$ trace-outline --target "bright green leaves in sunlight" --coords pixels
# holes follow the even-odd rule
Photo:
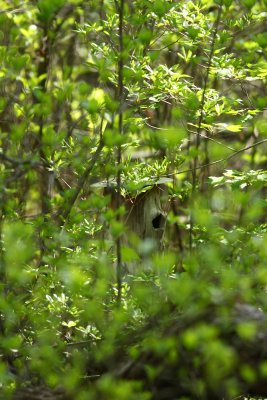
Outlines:
[[[259,170],[255,171],[251,170],[246,173],[242,173],[238,171],[228,170],[222,176],[218,177],[210,177],[212,184],[216,187],[220,185],[227,184],[231,185],[234,188],[244,189],[245,188],[252,185],[259,184],[261,188],[267,184],[267,171]]]

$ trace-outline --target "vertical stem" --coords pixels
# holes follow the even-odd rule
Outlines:
[[[47,93],[47,85],[50,59],[49,38],[48,36],[49,32],[47,24],[43,28],[43,36],[41,41],[40,46],[42,46],[41,51],[43,56],[43,60],[39,64],[37,73],[39,77],[43,76],[43,78],[40,82],[40,86],[43,93]],[[42,169],[40,172],[40,186],[41,208],[42,214],[44,215],[48,214],[50,210],[49,187],[49,180],[50,174],[46,167],[45,162]],[[45,121],[44,115],[40,115],[38,119],[39,131],[39,155],[41,161],[45,161],[46,157],[43,150],[43,132]]]
[[[36,116],[36,125],[39,127],[38,132],[38,136],[36,140],[35,148],[39,155],[40,161],[42,165],[38,171],[38,179],[41,213],[46,220],[50,210],[49,191],[49,176],[50,174],[45,164],[46,158],[43,149],[43,131],[45,122],[45,118],[43,114],[41,114]],[[50,53],[49,55],[48,33],[49,29],[46,23],[42,27],[42,35],[40,39],[39,47],[39,51],[41,58],[39,63],[37,67],[37,76],[39,79],[39,83],[42,94],[46,93],[48,76],[49,64],[50,60],[49,59]],[[43,255],[45,250],[45,242],[42,236],[42,229],[38,227],[38,236],[40,253],[38,259],[38,266],[40,266],[42,262]],[[34,96],[33,100],[35,105],[36,104],[40,103],[40,100]]]
[[[4,299],[5,297],[7,292],[6,281],[6,269],[4,252],[3,243],[3,231],[4,213],[3,209],[2,210],[0,210],[0,294]],[[0,335],[3,336],[5,335],[4,319],[0,314]],[[4,205],[4,200],[2,197],[1,199]],[[2,205],[2,206],[4,209],[4,206]]]
[[[6,277],[6,272],[4,255],[3,240],[3,226],[4,216],[2,210],[0,212],[0,285],[3,286],[5,285]]]
[[[221,0],[219,6],[217,17],[213,28],[213,32],[210,51],[209,54],[206,73],[204,79],[202,94],[200,106],[200,113],[198,121],[198,124],[196,132],[196,151],[198,151],[200,144],[200,139],[201,129],[204,118],[204,112],[205,100],[210,72],[213,56],[214,55],[216,38],[221,17],[223,0]],[[199,160],[198,154],[196,154],[193,161],[192,178],[192,199],[194,199],[196,190],[197,182],[197,172],[198,168]],[[189,248],[192,249],[193,241],[193,230],[194,224],[192,211],[191,210],[190,220],[189,243]]]
[[[124,7],[124,0],[120,0],[119,9],[119,44],[118,67],[118,86],[119,108],[119,119],[118,124],[119,134],[123,136],[123,49],[123,29]],[[122,268],[121,245],[121,239],[119,236],[116,241],[117,270],[117,276],[118,298],[118,303],[122,302],[121,301],[122,277]],[[117,191],[117,211],[121,204],[121,171],[122,151],[120,143],[117,148],[117,175],[116,179]],[[119,222],[120,218],[119,212],[117,215],[117,219]]]

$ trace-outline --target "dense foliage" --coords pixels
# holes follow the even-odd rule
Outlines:
[[[267,65],[266,0],[67,0],[0,0],[0,318],[0,398],[30,399],[49,392],[51,398],[127,400],[168,399],[228,399],[243,395],[266,396],[267,363],[266,344],[267,227],[266,223]],[[163,212],[155,217],[167,219],[166,226],[160,226],[160,218],[153,222],[153,227],[165,232],[159,241],[133,233],[127,224],[130,204],[140,208],[141,200],[160,190]],[[147,216],[145,211],[134,219],[140,233]]]

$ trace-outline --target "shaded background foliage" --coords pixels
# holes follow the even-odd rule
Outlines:
[[[1,343],[0,380],[4,398],[30,398],[42,394],[56,398],[95,399],[123,399],[230,398],[246,394],[265,395],[266,365],[266,180],[266,86],[267,66],[266,1],[179,1],[170,0],[100,1],[60,0],[16,1],[0,0],[0,186]],[[153,187],[158,182],[164,182],[168,192],[165,207],[168,214],[166,230],[161,248],[128,232],[124,221],[127,211],[124,202]],[[104,195],[96,182],[108,182],[116,196]],[[136,274],[123,274],[123,268],[132,263],[136,264]],[[126,234],[130,239],[127,244],[122,237]]]

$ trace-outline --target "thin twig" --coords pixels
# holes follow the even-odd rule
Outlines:
[[[0,160],[1,160],[13,165],[14,166],[26,165],[35,166],[41,166],[42,164],[38,161],[33,160],[29,159],[23,160],[13,158],[8,156],[3,153],[0,152]]]
[[[71,211],[80,193],[83,188],[85,183],[92,171],[100,155],[104,145],[103,140],[100,140],[97,148],[88,166],[85,170],[83,174],[80,178],[78,182],[77,186],[72,196],[63,207],[63,211],[59,212],[59,216],[63,222],[63,227],[64,227]]]
[[[226,157],[206,164],[204,164],[197,166],[197,168],[198,170],[214,165],[227,161],[231,159],[237,155],[241,153],[257,146],[263,143],[267,143],[267,139],[263,139],[263,140],[257,142],[251,145],[245,147],[239,150],[238,150]],[[176,171],[172,173],[166,174],[163,175],[167,177],[168,177],[176,175],[188,173],[193,171],[193,167],[189,169],[184,170],[180,171]],[[159,177],[155,176],[150,178],[153,178],[151,179],[157,178]]]
[[[204,118],[204,108],[206,100],[205,98],[207,89],[210,72],[213,56],[214,55],[216,38],[222,11],[222,0],[221,0],[219,9],[217,17],[213,31],[212,41],[209,55],[208,60],[207,68],[205,76],[200,106],[200,115],[199,117],[197,131],[196,148],[197,150],[200,144],[200,135]],[[196,187],[196,172],[198,161],[198,155],[194,158],[193,169],[193,179],[192,183],[193,191],[195,191]]]
[[[223,0],[221,0],[220,3],[218,12],[216,20],[213,28],[213,32],[211,46],[208,58],[207,68],[204,80],[203,88],[200,106],[200,114],[196,134],[197,132],[196,143],[196,150],[197,152],[200,145],[200,142],[202,125],[204,118],[204,108],[206,100],[206,94],[212,61],[215,49],[215,43],[221,17]],[[199,158],[197,153],[193,160],[192,177],[192,198],[194,198],[197,182],[197,178],[198,162]],[[193,241],[193,215],[191,211],[190,219],[189,242],[189,248],[192,249]]]
[[[190,132],[200,136],[201,137],[203,137],[205,139],[213,142],[228,149],[232,151],[236,151],[235,150],[234,148],[227,145],[222,142],[219,141],[213,138],[202,133],[192,132],[194,131],[188,130]]]
[[[12,14],[25,13],[26,11],[26,9],[24,8],[20,8],[16,9],[8,8],[9,9],[2,10],[1,9],[0,14],[8,14],[6,13]]]
[[[120,0],[119,13],[119,46],[118,69],[118,86],[119,108],[119,133],[122,137],[123,133],[123,105],[124,101],[123,90],[124,86],[123,77],[123,65],[124,67],[123,54],[124,47],[123,44],[123,30],[124,8],[124,0]],[[116,241],[117,270],[117,274],[118,304],[122,303],[121,302],[122,278],[122,267],[121,244],[121,239],[119,236]],[[117,211],[120,207],[121,203],[121,173],[122,151],[120,143],[117,148],[117,168],[118,168],[116,181],[117,191],[116,201]],[[121,217],[117,212],[117,221],[119,222]]]

